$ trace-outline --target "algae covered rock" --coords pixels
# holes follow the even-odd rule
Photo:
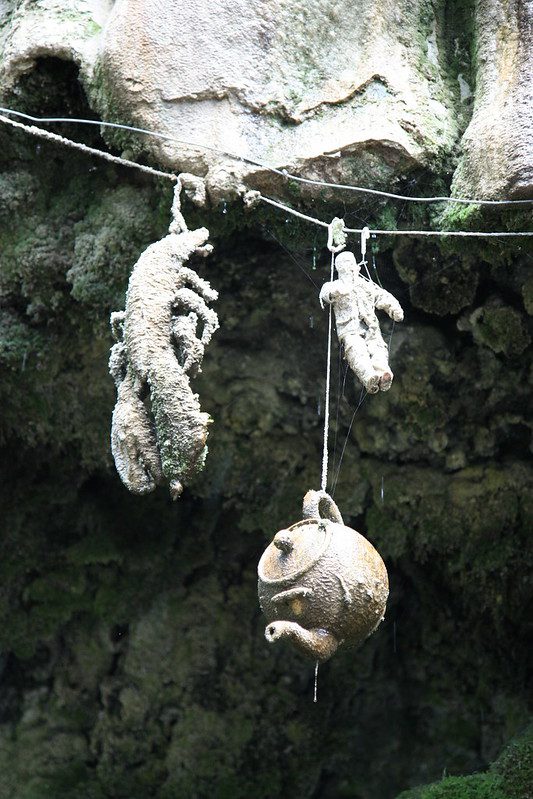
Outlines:
[[[527,799],[532,748],[525,730],[530,714],[528,625],[531,555],[527,547],[533,513],[530,459],[530,288],[524,245],[492,242],[460,245],[373,239],[372,275],[404,306],[407,321],[384,331],[395,376],[391,391],[369,398],[344,373],[340,352],[333,349],[329,487],[348,524],[364,533],[384,556],[392,587],[384,624],[359,653],[343,653],[319,670],[318,703],[312,703],[314,670],[286,648],[274,651],[263,640],[263,623],[256,603],[256,564],[273,531],[288,525],[302,495],[319,484],[323,430],[327,324],[318,302],[319,287],[330,274],[324,238],[316,228],[264,207],[245,215],[240,203],[183,209],[192,225],[207,225],[216,245],[214,258],[202,273],[221,293],[217,308],[222,326],[196,383],[206,410],[214,420],[206,472],[176,506],[163,490],[146,497],[131,497],[116,476],[109,456],[113,385],[107,371],[110,309],[123,306],[129,270],[149,243],[159,240],[168,225],[171,192],[152,178],[0,128],[0,799],[178,799],[178,797],[392,799],[411,785],[420,797]],[[313,158],[295,164],[320,177],[360,176],[377,185],[418,165],[414,186],[427,195],[451,180],[449,149],[456,140],[457,72],[470,81],[465,4],[447,6],[437,20],[426,2],[392,11],[387,41],[408,20],[422,20],[397,48],[409,57],[404,70],[420,72],[415,96],[425,98],[404,110],[391,78],[359,85],[365,47],[360,52],[349,44],[374,7],[371,3],[353,28],[339,17],[348,46],[329,61],[330,48],[322,42],[315,71],[308,73],[311,51],[299,63],[292,48],[293,34],[302,42],[308,24],[313,42],[319,23],[309,13],[291,26],[286,87],[294,79],[296,94],[261,105],[263,96],[254,83],[243,88],[228,82],[223,97],[211,97],[217,69],[241,80],[229,55],[221,64],[205,58],[196,97],[185,97],[180,74],[166,96],[152,80],[150,103],[137,111],[162,115],[174,129],[176,119],[253,116],[258,139],[270,127],[284,157],[286,146],[324,122],[336,147],[343,147],[343,158]],[[104,77],[92,70],[102,37],[120,29],[127,36],[127,4],[77,4],[65,25],[39,45],[39,13],[59,25],[63,3],[10,3],[1,32],[8,102],[48,115],[93,116],[97,105],[110,110],[110,69]],[[351,223],[433,225],[430,215],[346,194],[335,202]],[[292,199],[317,218],[330,219],[340,212],[328,194]],[[389,108],[394,143],[374,146],[369,138],[379,108]],[[106,147],[97,127],[56,129],[93,146]],[[173,147],[165,155],[173,164],[219,162]],[[333,76],[327,71],[356,52],[357,75]],[[370,109],[360,140],[337,138]],[[269,47],[269,20],[260,42],[240,42],[247,52]],[[234,194],[244,175],[228,166],[226,187]],[[136,158],[146,145],[128,135],[114,144],[132,146]],[[135,80],[128,82],[121,115],[135,100]],[[509,210],[505,229],[518,229],[524,218]],[[467,122],[468,106],[457,112],[458,129]],[[258,65],[257,81],[264,80],[269,61]],[[243,25],[260,4],[243,9]],[[111,19],[108,34],[94,27]],[[145,21],[161,29],[165,17]],[[91,91],[92,110],[79,86]]]

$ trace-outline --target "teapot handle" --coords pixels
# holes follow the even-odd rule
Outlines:
[[[303,502],[303,519],[328,519],[334,523],[344,524],[341,514],[336,504],[327,492],[311,490],[306,493]]]

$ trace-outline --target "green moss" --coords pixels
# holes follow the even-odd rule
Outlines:
[[[492,771],[500,778],[505,797],[512,799],[531,799],[533,792],[533,725],[530,725],[522,735],[514,740],[503,752],[492,767]]]
[[[506,799],[506,795],[502,790],[500,778],[489,775],[474,775],[466,777],[453,777],[445,778],[439,783],[421,789],[417,789],[400,794],[397,799]]]
[[[470,316],[470,322],[474,338],[481,344],[488,346],[496,353],[503,353],[508,356],[515,356],[521,354],[531,342],[525,321],[520,312],[513,308],[498,302],[488,304],[478,309]]]
[[[529,727],[523,735],[508,746],[492,766],[488,773],[459,777],[444,777],[440,782],[401,793],[396,799],[530,799],[533,792],[533,727]]]

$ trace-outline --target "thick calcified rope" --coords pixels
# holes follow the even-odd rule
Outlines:
[[[162,171],[119,157],[98,149],[90,147],[82,143],[76,142],[56,134],[34,126],[28,126],[0,115],[0,121],[42,139],[54,142],[70,148],[75,149],[90,155],[96,155],[108,161],[124,166],[133,167],[141,171],[157,177],[163,177],[175,182],[177,181],[177,176],[171,173]]]
[[[330,390],[331,368],[332,327],[332,307],[331,304],[329,308],[328,323],[327,360],[326,369],[326,382],[325,397],[324,420],[323,452],[321,482],[321,490],[326,491],[327,484],[328,464],[328,447],[329,425],[329,412]],[[331,259],[330,280],[332,281],[334,277],[334,252],[331,250]]]
[[[66,138],[34,126],[28,126],[0,115],[0,121],[6,124],[35,136],[93,155],[99,156],[105,160],[124,166],[130,167],[151,175],[168,179],[175,183],[178,179],[175,174],[158,170],[151,167],[116,156],[106,152]],[[425,231],[370,229],[368,234],[419,236],[484,237],[519,237],[532,236],[533,232],[500,231],[496,232],[472,231]],[[264,202],[296,217],[325,228],[329,228],[328,223],[295,210],[258,192],[254,192],[256,199]],[[15,113],[20,116],[41,121],[60,121],[85,122],[93,124],[103,124],[113,127],[123,128],[149,134],[149,131],[111,123],[102,123],[91,120],[71,120],[58,118],[38,119],[0,107],[0,112]],[[344,228],[344,233],[362,233],[364,229]],[[173,139],[160,134],[154,134],[166,139]],[[272,169],[271,171],[282,173],[278,170]],[[400,195],[388,195],[396,198]],[[373,189],[368,192],[374,193]]]
[[[171,141],[203,150],[213,152],[231,159],[253,164],[290,180],[305,184],[368,194],[407,202],[428,203],[434,203],[447,202],[459,204],[468,204],[492,206],[509,205],[523,205],[533,203],[533,199],[509,200],[489,200],[477,198],[463,198],[443,196],[427,197],[421,197],[407,196],[379,190],[346,184],[339,184],[301,177],[290,173],[285,169],[279,169],[253,158],[228,152],[214,146],[192,142],[163,133],[133,126],[117,123],[76,118],[50,117],[36,117],[9,109],[0,107],[0,113],[15,115],[35,122],[89,124],[130,131],[147,135],[167,141]],[[331,152],[322,155],[332,157]]]

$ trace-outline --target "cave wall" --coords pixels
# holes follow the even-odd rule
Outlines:
[[[109,311],[122,305],[130,269],[143,248],[163,234],[169,222],[170,186],[130,171],[0,128],[0,379],[2,465],[0,585],[0,799],[239,797],[391,798],[417,785],[409,797],[527,799],[531,786],[530,680],[528,640],[531,555],[527,540],[532,518],[530,453],[531,251],[524,243],[372,239],[375,274],[406,308],[406,323],[389,328],[395,381],[390,393],[362,400],[334,350],[332,448],[333,475],[347,439],[335,494],[346,520],[370,538],[387,562],[392,587],[386,621],[358,652],[342,651],[319,671],[318,704],[312,703],[314,665],[287,649],[267,646],[256,598],[256,562],[273,533],[299,517],[302,494],[319,481],[323,411],[326,322],[317,302],[317,288],[329,273],[322,231],[263,207],[245,214],[236,196],[243,173],[215,185],[209,209],[184,208],[188,221],[209,226],[216,252],[200,269],[218,290],[221,325],[195,386],[213,419],[206,472],[176,504],[162,490],[144,499],[130,496],[114,472],[109,450],[109,427],[115,392],[107,371]],[[54,43],[29,57],[4,90],[4,104],[40,114],[98,117],[84,65]],[[293,193],[292,200],[325,220],[341,212],[349,225],[438,225],[440,212],[371,200]],[[420,194],[450,182],[454,155],[393,170],[399,188]],[[470,210],[448,215],[448,222],[523,230],[526,212]],[[71,126],[55,129],[99,148],[107,146],[97,130]],[[159,152],[107,137],[109,143],[165,163]],[[348,175],[360,168],[348,155],[339,161]],[[62,38],[80,18],[61,21]],[[12,12],[26,24],[26,3]]]

